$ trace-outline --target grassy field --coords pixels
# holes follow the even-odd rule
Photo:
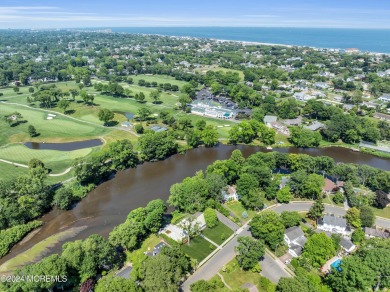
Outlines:
[[[16,105],[1,104],[0,109],[0,116],[12,113],[16,111],[20,113],[27,122],[20,124],[17,126],[11,127],[3,121],[0,121],[0,146],[8,143],[32,141],[39,142],[45,141],[48,142],[60,142],[85,140],[91,138],[97,138],[109,133],[111,130],[109,129],[77,121],[67,117],[58,115],[52,120],[47,120],[48,113],[38,109],[31,109]],[[27,132],[28,125],[32,124],[40,135],[31,139]]]
[[[76,158],[84,157],[89,155],[92,153],[97,151],[101,147],[86,148],[73,151],[40,150],[36,150],[30,149],[25,146],[21,144],[14,144],[6,147],[0,148],[0,159],[8,160],[11,156],[13,162],[24,164],[28,164],[29,161],[34,158],[38,159],[44,162],[45,166],[49,169],[51,169],[53,173],[59,173],[63,171],[71,165]]]
[[[233,231],[228,227],[221,222],[218,222],[218,225],[212,228],[207,228],[202,231],[203,235],[219,245],[221,244],[228,238],[233,234]],[[222,239],[222,235],[224,235],[224,239]]]
[[[210,243],[198,235],[197,237],[193,238],[190,240],[190,244],[185,244],[181,245],[181,249],[189,256],[194,259],[195,259],[199,262],[200,262],[209,255],[212,251],[210,248],[211,243]],[[212,248],[215,248],[214,244]]]
[[[233,202],[229,202],[224,205],[239,218],[242,220],[244,220],[246,222],[253,218],[256,213],[255,211],[250,210],[246,210],[239,201],[235,201]],[[246,211],[248,215],[248,218],[244,219],[242,216],[242,214],[245,210]]]
[[[390,207],[387,207],[383,209],[373,208],[371,209],[373,209],[376,216],[378,216],[390,219]]]
[[[17,177],[28,173],[28,169],[20,167],[18,167],[8,164],[0,162],[0,181],[3,180],[9,180],[14,179]]]
[[[256,286],[260,292],[267,290],[260,286],[260,280],[262,276],[258,273],[254,273],[250,271],[245,271],[240,268],[236,259],[234,259],[226,265],[220,272],[224,279],[227,284],[234,290],[239,290],[245,284],[250,283]]]

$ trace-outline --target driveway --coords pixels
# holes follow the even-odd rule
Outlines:
[[[240,236],[251,236],[251,232],[249,230],[250,226],[245,226],[245,228],[241,228],[237,231],[237,235],[207,262],[201,267],[183,283],[182,287],[183,291],[190,291],[190,285],[195,282],[199,280],[208,280],[218,273],[220,269],[234,258],[236,254],[235,253],[234,247],[238,245],[238,240],[236,239]],[[281,277],[288,277],[289,275],[282,267],[267,254],[265,254],[263,260],[259,262],[263,270],[261,274],[268,278],[276,284]]]
[[[217,210],[217,216],[219,221],[220,221],[234,231],[238,230],[239,228],[239,226],[231,220],[219,212]]]

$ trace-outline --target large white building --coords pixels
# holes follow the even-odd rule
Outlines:
[[[351,230],[347,224],[347,222],[345,218],[337,217],[333,215],[326,215],[321,219],[319,220],[318,225],[317,224],[318,229],[333,233],[341,234],[345,236],[351,234]]]
[[[191,106],[191,113],[203,116],[206,116],[214,118],[225,119],[233,119],[236,113],[232,110],[224,108],[220,106],[214,106],[207,104],[199,102],[197,103],[192,103]]]

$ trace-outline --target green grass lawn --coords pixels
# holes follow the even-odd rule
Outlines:
[[[6,147],[0,148],[0,159],[10,160],[10,161],[27,165],[30,160],[34,158],[41,160],[45,165],[49,169],[51,169],[53,173],[59,173],[70,167],[75,159],[81,157],[85,157],[98,150],[101,147],[86,148],[73,151],[40,150],[36,150],[30,149],[25,146],[21,144],[14,144]]]
[[[17,167],[6,163],[0,162],[0,181],[3,180],[9,180],[14,179],[17,177],[28,173],[28,169],[27,168]]]
[[[216,66],[212,66],[214,67],[202,67],[195,70],[196,71],[200,73],[205,74],[208,72],[206,71],[221,71],[225,73],[228,72],[236,72],[239,74],[241,82],[242,81],[244,81],[244,74],[242,71],[233,69],[229,69]]]
[[[47,120],[48,113],[37,109],[31,109],[16,105],[1,104],[0,109],[0,116],[12,113],[16,111],[20,113],[27,122],[11,128],[6,122],[0,120],[0,146],[8,143],[17,142],[35,141],[38,142],[44,141],[49,142],[60,142],[85,140],[91,138],[97,138],[109,133],[111,130],[109,129],[77,121],[64,116],[57,115],[53,120]],[[27,129],[30,124],[34,126],[40,135],[31,139],[27,133]]]
[[[378,216],[390,219],[390,207],[387,207],[383,209],[373,208],[372,208],[376,216]]]
[[[212,228],[207,228],[202,231],[203,235],[219,245],[221,244],[228,238],[233,234],[233,231],[228,227],[221,222],[218,222],[218,225]],[[222,239],[222,235],[224,235],[224,239]]]
[[[235,201],[233,202],[229,202],[224,205],[239,218],[242,220],[244,220],[246,222],[253,218],[256,213],[255,211],[250,210],[246,210],[239,201]],[[244,219],[242,216],[242,214],[245,210],[246,211],[248,215],[248,218]]]
[[[267,291],[262,287],[260,285],[260,279],[263,277],[259,273],[255,273],[250,271],[245,271],[240,268],[236,259],[231,260],[220,272],[224,279],[227,284],[234,290],[240,290],[241,286],[247,283],[253,284],[257,287],[260,292]]]
[[[181,249],[189,256],[194,259],[196,259],[199,263],[211,253],[212,251],[210,248],[211,243],[199,236],[195,237],[190,240],[190,244],[185,244],[181,245]],[[216,248],[213,244],[214,249]]]

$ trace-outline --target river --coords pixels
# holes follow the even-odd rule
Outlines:
[[[167,201],[169,194],[169,189],[172,184],[182,181],[186,177],[194,175],[196,171],[203,170],[215,161],[229,158],[231,153],[235,149],[240,149],[245,157],[258,151],[269,152],[264,148],[242,145],[234,146],[220,145],[214,148],[199,148],[190,150],[183,155],[175,155],[163,161],[144,163],[136,168],[118,172],[114,178],[100,185],[72,209],[68,211],[54,209],[41,218],[44,223],[43,227],[29,239],[14,246],[10,253],[0,260],[1,264],[50,236],[73,227],[86,227],[83,231],[72,238],[72,240],[83,239],[95,233],[105,236],[116,226],[125,221],[126,217],[130,211],[138,207],[145,206],[149,201],[159,198]],[[329,147],[325,148],[299,149],[295,148],[276,148],[272,150],[287,153],[304,153],[314,156],[326,155],[334,158],[336,162],[367,164],[381,169],[390,170],[390,159],[381,158],[343,148]],[[62,243],[50,248],[50,254],[60,252]]]

